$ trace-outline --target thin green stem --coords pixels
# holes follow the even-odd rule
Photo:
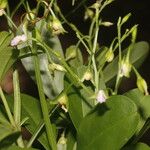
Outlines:
[[[93,47],[93,51],[92,60],[94,71],[95,80],[96,92],[98,91],[99,79],[98,70],[97,69],[95,57],[95,53],[96,49],[98,36],[99,28],[98,26],[95,33],[95,37]]]
[[[33,143],[36,139],[38,135],[41,131],[45,124],[43,120],[41,120],[38,126],[34,132],[26,147],[28,148],[32,146]],[[56,105],[56,107],[50,112],[49,117],[53,114],[58,107],[60,105]]]
[[[38,42],[39,45],[44,48],[45,51],[48,57],[50,57],[49,51],[50,52],[56,56],[58,59],[59,57],[60,62],[63,64],[66,69],[70,74],[77,82],[79,85],[91,95],[93,95],[93,93],[83,84],[78,76],[74,73],[66,62],[64,58],[59,54],[55,51],[53,50],[48,46],[44,43],[40,43],[42,42],[37,40],[38,39],[32,38],[32,40]]]
[[[20,122],[21,120],[21,99],[20,92],[19,79],[18,72],[16,69],[13,74],[13,80],[14,96],[14,120],[17,127],[21,132]],[[18,145],[23,148],[25,147],[23,141],[22,136],[20,136],[17,140]]]
[[[95,24],[96,26],[94,39],[93,43],[92,54],[93,52],[92,56],[92,60],[94,71],[95,86],[95,92],[97,92],[99,88],[99,76],[96,64],[95,56],[97,44],[99,29],[99,13],[97,9],[96,10],[96,14],[95,19],[96,17],[95,22]]]
[[[13,82],[14,96],[14,117],[15,123],[19,125],[20,124],[21,114],[21,101],[20,92],[19,81],[18,72],[16,69],[13,74]]]
[[[6,12],[4,14],[8,21],[9,26],[12,28],[10,25],[10,24],[14,26],[13,27],[16,29],[14,30],[18,30],[17,26],[16,26],[9,16],[8,16]]]
[[[39,59],[37,53],[37,47],[36,42],[33,41],[32,53],[35,54],[37,54],[33,56],[34,65],[35,69],[35,73],[38,89],[40,99],[41,107],[43,115],[43,117],[45,124],[47,136],[49,143],[52,149],[53,150],[57,150],[56,142],[54,133],[53,132],[52,125],[49,117],[48,108],[44,93],[42,81],[40,72],[40,68]],[[36,33],[34,29],[33,33],[33,37],[36,37]]]
[[[15,8],[11,14],[10,18],[11,17],[12,18],[18,9],[24,2],[26,0],[20,0],[20,1]]]
[[[117,26],[118,36],[118,40],[119,54],[118,68],[118,71],[116,81],[114,93],[117,94],[120,82],[120,74],[121,64],[122,56],[121,52],[122,54],[121,49],[122,49],[121,46],[121,18],[119,18]]]
[[[7,101],[0,85],[0,95],[3,103],[8,117],[11,124],[15,127],[16,126],[14,120],[13,116],[12,115],[9,107]]]

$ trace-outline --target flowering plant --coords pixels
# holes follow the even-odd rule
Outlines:
[[[89,6],[83,0],[77,7],[85,4],[85,14],[84,18],[90,21],[89,33],[84,34],[73,24],[68,21],[61,11],[57,2],[53,0],[37,0],[37,4],[35,8],[31,9],[28,1],[21,0],[13,11],[10,14],[8,0],[0,0],[0,15],[6,17],[8,22],[8,31],[4,31],[0,32],[0,81],[2,81],[10,67],[13,67],[13,95],[7,95],[0,85],[0,93],[1,100],[0,109],[0,149],[17,150],[23,149],[68,150],[109,150],[130,149],[145,150],[150,149],[146,144],[139,142],[142,135],[146,132],[149,127],[150,107],[150,98],[146,81],[142,77],[137,70],[148,54],[149,46],[146,42],[136,42],[137,32],[137,24],[123,32],[122,28],[131,16],[130,13],[123,17],[119,17],[117,24],[117,35],[109,46],[101,46],[98,41],[101,26],[109,27],[115,24],[101,19],[101,12],[115,0],[98,0]],[[30,76],[36,84],[38,89],[38,97],[33,97],[27,94],[23,94],[20,90],[19,77],[16,65],[17,61],[21,61]],[[60,34],[67,34],[67,28],[64,28],[65,23],[68,28],[74,31],[78,40],[76,44],[70,46],[63,52],[61,44],[58,38]],[[137,81],[137,88],[122,94],[119,91],[120,86],[125,78],[130,78],[131,73],[135,74]],[[16,26],[12,19],[16,11],[21,5],[26,11],[22,16],[21,24]],[[30,138],[25,140],[22,129],[30,133]],[[125,39],[131,41],[123,51]],[[85,60],[81,49],[85,50],[87,54],[87,60]],[[73,5],[76,5],[76,1],[72,1]]]

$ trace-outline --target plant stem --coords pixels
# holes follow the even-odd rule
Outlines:
[[[14,96],[14,120],[17,128],[21,131],[20,123],[21,117],[21,101],[20,90],[19,81],[18,72],[16,69],[13,74],[13,80]],[[20,136],[17,140],[18,145],[22,148],[23,148],[25,147],[23,141],[22,136]]]
[[[99,77],[97,69],[95,57],[95,53],[96,49],[98,36],[99,28],[98,26],[95,33],[95,36],[94,40],[93,49],[92,60],[94,71],[95,79],[95,83],[96,91],[94,92],[97,92],[99,87],[98,88],[99,84]]]
[[[64,65],[65,69],[69,72],[72,77],[73,78],[77,81],[79,85],[91,95],[95,94],[93,93],[83,84],[78,76],[74,73],[66,62],[64,58],[59,54],[55,51],[53,50],[48,46],[44,43],[41,43],[41,41],[39,41],[34,38],[32,38],[32,40],[38,42],[39,45],[43,48],[44,48],[45,51],[48,57],[50,57],[49,51],[50,52],[56,56],[58,59],[59,57],[60,62]]]
[[[99,29],[99,14],[98,9],[96,9],[95,24],[96,28],[95,33],[93,44],[92,52],[93,52],[92,56],[92,60],[94,71],[95,86],[95,92],[97,92],[99,88],[99,76],[96,64],[95,56],[97,44]]]
[[[18,30],[17,26],[14,23],[11,19],[7,14],[6,12],[4,14],[8,21],[8,25],[12,28],[12,26],[15,28],[15,30]],[[11,26],[11,25],[13,25]]]
[[[27,145],[27,148],[31,147],[33,143],[42,129],[44,126],[45,125],[43,120],[41,120],[38,126],[35,130],[32,136]],[[58,107],[60,105],[56,105],[54,109],[50,112],[49,117],[53,114]]]
[[[4,105],[6,112],[10,122],[12,125],[13,126],[15,127],[15,123],[12,115],[9,107],[6,99],[2,90],[1,85],[0,87],[0,95]]]
[[[117,94],[119,85],[120,83],[120,76],[121,62],[122,58],[120,57],[122,57],[121,50],[121,20],[120,16],[118,22],[117,27],[118,35],[118,39],[119,53],[119,57],[118,66],[118,70],[116,82],[115,87],[114,94]]]
[[[35,73],[38,89],[40,99],[41,107],[43,115],[43,118],[45,123],[46,131],[49,143],[52,149],[52,150],[56,150],[57,148],[55,138],[53,131],[51,122],[49,117],[48,108],[45,97],[43,87],[42,81],[40,73],[40,69],[39,65],[40,66],[38,57],[37,52],[37,46],[35,41],[33,41],[33,44],[32,53],[36,55],[33,56],[34,65],[35,69]],[[37,31],[33,30],[33,34],[32,32],[34,39],[36,36],[36,32]]]

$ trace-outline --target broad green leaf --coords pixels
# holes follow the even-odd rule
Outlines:
[[[142,128],[146,121],[150,116],[150,96],[144,96],[144,94],[140,91],[137,89],[133,89],[135,90],[132,90],[124,94],[124,95],[128,97],[132,100],[135,101],[133,102],[137,105],[139,116],[140,114],[140,119],[139,124],[137,129],[137,133]]]
[[[54,71],[54,75],[51,74],[48,68],[49,63],[47,59],[47,57],[45,53],[43,53],[39,55],[40,65],[41,76],[43,84],[44,91],[47,96],[51,99],[55,98],[63,89],[64,87],[64,72],[58,71]],[[42,20],[36,24],[36,29],[40,31],[42,40],[40,41],[44,42],[52,49],[63,57],[63,53],[61,45],[59,40],[58,37],[52,37],[49,30],[47,28],[46,22],[45,22]],[[32,57],[27,57],[22,59],[23,64],[25,68],[33,80],[35,81],[35,76],[34,65],[32,59]],[[50,54],[54,62],[56,63],[60,63],[58,58],[56,58],[51,52]],[[28,48],[28,45],[23,45],[19,48],[24,50],[24,52],[28,52],[29,51],[24,49],[27,48]],[[28,31],[28,34],[31,38],[31,32]],[[41,49],[39,49],[40,51],[41,53]]]
[[[17,146],[13,145],[9,146],[11,147],[7,147],[0,149],[3,150],[37,150],[39,149],[31,148],[21,148]]]
[[[0,83],[1,81],[4,77],[6,73],[8,70],[17,59],[19,52],[20,51],[16,50],[9,46],[10,42],[12,38],[12,34],[11,34],[7,32],[3,31],[4,32],[0,32],[0,38],[1,36],[0,45]]]
[[[83,89],[79,89],[74,86],[72,86],[68,92],[67,94],[68,96],[69,110],[69,114],[76,129],[78,129],[78,125],[79,126],[81,121],[86,114],[93,108],[94,103],[93,99],[91,99],[88,93]],[[70,85],[69,84],[68,82],[65,82],[65,85],[66,87]],[[92,91],[91,89],[87,87],[88,89]]]
[[[144,42],[139,42],[135,44],[131,52],[131,56],[130,57],[131,63],[135,65],[137,67],[139,67],[143,62],[148,54],[149,50],[149,46],[148,43],[143,41]],[[104,71],[103,74],[104,72],[105,82],[107,83],[115,77],[117,73],[118,69],[118,55],[113,61],[112,63],[108,64],[104,70]],[[127,48],[124,52],[124,55],[127,51]]]
[[[119,149],[124,146],[131,137],[132,137],[136,130],[139,118],[137,111],[136,105],[128,98],[124,96],[118,96],[120,95],[116,96],[113,96],[108,99],[106,103],[100,104],[97,105],[90,114],[85,117],[82,121],[79,127],[79,130],[77,138],[77,150],[115,150]]]
[[[15,130],[13,126],[12,125],[7,123],[8,124],[2,123],[4,124],[0,124],[0,148],[10,145],[15,142],[16,142],[17,139],[20,135],[20,131]]]
[[[67,136],[67,150],[74,150],[75,145],[76,141],[74,133],[70,132],[69,132]]]
[[[69,114],[74,125],[77,130],[80,123],[83,118],[82,105],[82,99],[80,94],[78,90],[74,87],[72,87],[68,93],[68,98],[69,108],[68,112],[69,110]]]
[[[22,111],[22,119],[26,117],[30,118],[26,121],[26,127],[29,131],[29,133],[30,131],[32,135],[33,134],[37,126],[38,126],[42,119],[42,115],[41,110],[40,102],[36,99],[30,96],[25,94],[21,94],[22,108],[21,107]],[[49,146],[46,135],[46,133],[42,131],[38,137],[39,142],[43,145],[45,149],[49,150],[50,149]],[[13,110],[13,97],[9,96],[7,96],[7,99],[9,103],[11,102],[10,106]]]
[[[150,150],[150,147],[147,145],[143,143],[137,143],[137,144],[125,147],[126,148],[120,149],[123,150]]]

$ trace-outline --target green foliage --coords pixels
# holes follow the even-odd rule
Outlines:
[[[125,148],[122,149],[124,150],[149,150],[150,148],[149,146],[143,143],[137,143],[137,144],[125,147]]]
[[[137,24],[123,32],[122,28],[131,16],[131,12],[124,17],[119,17],[117,24],[117,34],[109,45],[103,47],[99,41],[99,34],[101,30],[100,25],[108,28],[114,24],[108,21],[103,22],[104,18],[101,18],[101,13],[105,7],[111,4],[115,0],[105,0],[93,2],[92,6],[87,6],[86,0],[82,0],[68,15],[70,15],[83,5],[85,5],[86,13],[84,18],[89,20],[90,25],[88,33],[84,34],[73,24],[69,22],[62,12],[57,1],[37,1],[37,5],[31,9],[29,1],[21,0],[13,10],[9,11],[9,6],[4,10],[8,1],[0,0],[0,16],[3,15],[7,18],[9,32],[4,31],[0,32],[0,83],[9,69],[13,66],[13,89],[14,87],[13,95],[6,95],[0,85],[0,97],[2,100],[0,107],[0,149],[13,150],[19,150],[23,149],[32,150],[32,149],[59,150],[131,150],[146,150],[150,149],[146,144],[139,142],[144,133],[150,128],[150,97],[147,88],[148,86],[146,82],[141,76],[136,69],[144,62],[149,52],[149,44],[146,42],[136,42],[137,30]],[[21,60],[27,72],[34,81],[37,86],[39,96],[35,98],[27,94],[23,94],[20,88],[19,79],[17,69],[15,63]],[[119,90],[121,82],[123,77],[129,77],[133,69],[137,79],[137,87],[140,89],[134,89],[120,95]],[[59,34],[65,34],[71,30],[76,33],[77,43],[71,43],[64,51],[58,37]],[[16,26],[12,19],[16,12],[20,6],[24,7],[25,12],[21,19],[21,23],[19,27]],[[24,139],[21,129],[23,126],[31,136],[29,139]],[[125,39],[129,44],[124,44]],[[75,1],[71,1],[75,5]],[[125,46],[125,50],[121,49]],[[86,52],[82,52],[85,48]]]
[[[120,149],[132,136],[134,134],[137,127],[139,117],[137,111],[136,105],[128,98],[123,96],[114,96],[109,98],[105,104],[97,105],[92,111],[92,112],[83,119],[79,127],[78,138],[77,149],[80,150],[96,149],[99,150],[99,149],[104,150],[110,150]]]
[[[131,56],[130,57],[131,63],[135,65],[137,67],[139,67],[145,59],[147,56],[149,52],[149,44],[146,42],[139,42],[135,44],[131,52]],[[105,81],[107,84],[107,82],[109,83],[117,74],[118,66],[117,68],[118,58],[117,56],[113,61],[112,63],[111,63],[105,68],[103,73],[104,73]],[[124,51],[124,56],[127,52],[127,49],[125,50]],[[112,73],[109,73],[110,72]]]
[[[0,45],[0,82],[4,77],[9,68],[13,65],[16,60],[19,53],[19,51],[14,49],[11,47],[9,45],[12,38],[13,37],[12,34],[9,33],[5,31],[1,32],[0,33],[0,38],[1,36]]]

